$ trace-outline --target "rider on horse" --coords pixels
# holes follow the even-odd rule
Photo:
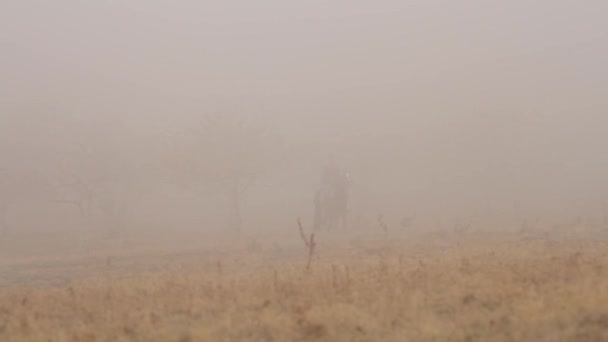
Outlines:
[[[323,170],[321,181],[320,188],[315,195],[315,227],[319,229],[321,225],[327,224],[330,227],[335,225],[338,220],[342,220],[342,224],[346,225],[346,218],[348,201],[349,179],[349,175],[339,168],[334,158],[330,157]]]

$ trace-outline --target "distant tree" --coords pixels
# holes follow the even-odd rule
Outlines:
[[[47,146],[44,136],[39,128],[44,127],[37,115],[16,114],[20,111],[13,108],[0,115],[0,157],[2,161],[0,165],[0,234],[3,235],[10,230],[21,227],[21,220],[15,219],[9,221],[9,215],[18,214],[25,211],[31,216],[41,198],[43,198],[48,185],[44,176],[45,170],[45,151],[43,147]]]
[[[40,178],[30,169],[13,161],[13,163],[4,166],[0,168],[0,236],[6,235],[10,228],[8,219],[11,211],[16,208],[25,204],[30,211],[31,204],[41,192],[44,184]]]
[[[67,140],[65,145],[58,149],[54,178],[56,201],[74,205],[83,221],[84,228],[98,227],[107,235],[116,235],[123,229],[128,203],[127,193],[131,188],[134,175],[130,172],[119,146],[114,145],[106,136],[97,131],[86,134],[77,134],[78,130],[69,130],[72,134]],[[83,231],[81,230],[81,241]]]
[[[9,192],[8,187],[10,181],[8,172],[4,169],[0,169],[0,236],[5,234],[7,229],[8,221],[7,223],[8,208],[11,201],[12,196]]]
[[[223,113],[202,116],[196,129],[191,151],[182,162],[189,165],[190,175],[212,187],[216,187],[227,196],[231,220],[230,225],[236,233],[242,230],[242,209],[243,195],[259,178],[272,170],[282,159],[284,152],[279,134],[271,129],[270,123],[258,117],[235,114],[228,114]]]

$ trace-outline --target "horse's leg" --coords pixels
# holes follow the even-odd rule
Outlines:
[[[314,214],[313,225],[313,231],[317,231],[320,229],[321,225],[321,219],[319,214],[316,210]]]
[[[323,210],[319,208],[315,213],[314,226],[313,226],[316,231],[318,231],[322,229],[323,228],[327,229],[328,223],[328,218],[326,214]]]

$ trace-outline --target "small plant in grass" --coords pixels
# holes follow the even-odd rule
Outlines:
[[[305,245],[308,250],[308,259],[307,263],[306,270],[309,271],[311,267],[312,259],[313,258],[316,245],[314,234],[315,233],[309,233],[311,234],[307,236],[304,231],[302,223],[300,218],[298,218],[297,222],[298,224],[300,235]]]

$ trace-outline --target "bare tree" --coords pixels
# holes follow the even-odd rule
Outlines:
[[[7,228],[7,221],[8,207],[11,199],[11,195],[8,191],[8,184],[9,180],[8,178],[9,176],[5,169],[0,169],[0,236],[5,235]]]
[[[196,130],[193,148],[195,152],[185,158],[190,170],[195,172],[194,179],[202,179],[205,184],[219,187],[220,191],[227,196],[231,220],[230,225],[236,232],[240,232],[242,225],[242,206],[244,193],[263,175],[269,172],[280,161],[284,154],[279,135],[270,129],[270,124],[252,116],[222,113],[202,116],[200,123]]]
[[[4,236],[10,230],[8,217],[11,211],[21,205],[26,205],[31,211],[31,204],[40,194],[44,184],[40,178],[31,170],[15,163],[0,168],[0,236]]]
[[[6,115],[0,115],[0,155],[1,159],[0,168],[0,235],[6,235],[10,230],[23,227],[22,218],[18,213],[24,209],[31,215],[47,189],[44,175],[45,171],[45,158],[47,150],[43,148],[47,146],[43,130],[45,126],[37,112],[21,115],[7,111]]]
[[[73,134],[68,141],[66,146],[62,146],[57,156],[54,179],[57,201],[73,205],[77,209],[82,221],[83,226],[79,231],[81,243],[83,239],[83,229],[101,226],[101,232],[107,235],[116,235],[123,227],[128,201],[127,193],[131,188],[132,174],[125,163],[121,149],[96,130],[96,134]],[[74,129],[69,132],[79,132]]]
[[[5,236],[8,231],[9,227],[8,219],[9,211],[16,203],[22,195],[20,187],[22,183],[15,172],[14,168],[2,167],[0,170],[0,237]]]

